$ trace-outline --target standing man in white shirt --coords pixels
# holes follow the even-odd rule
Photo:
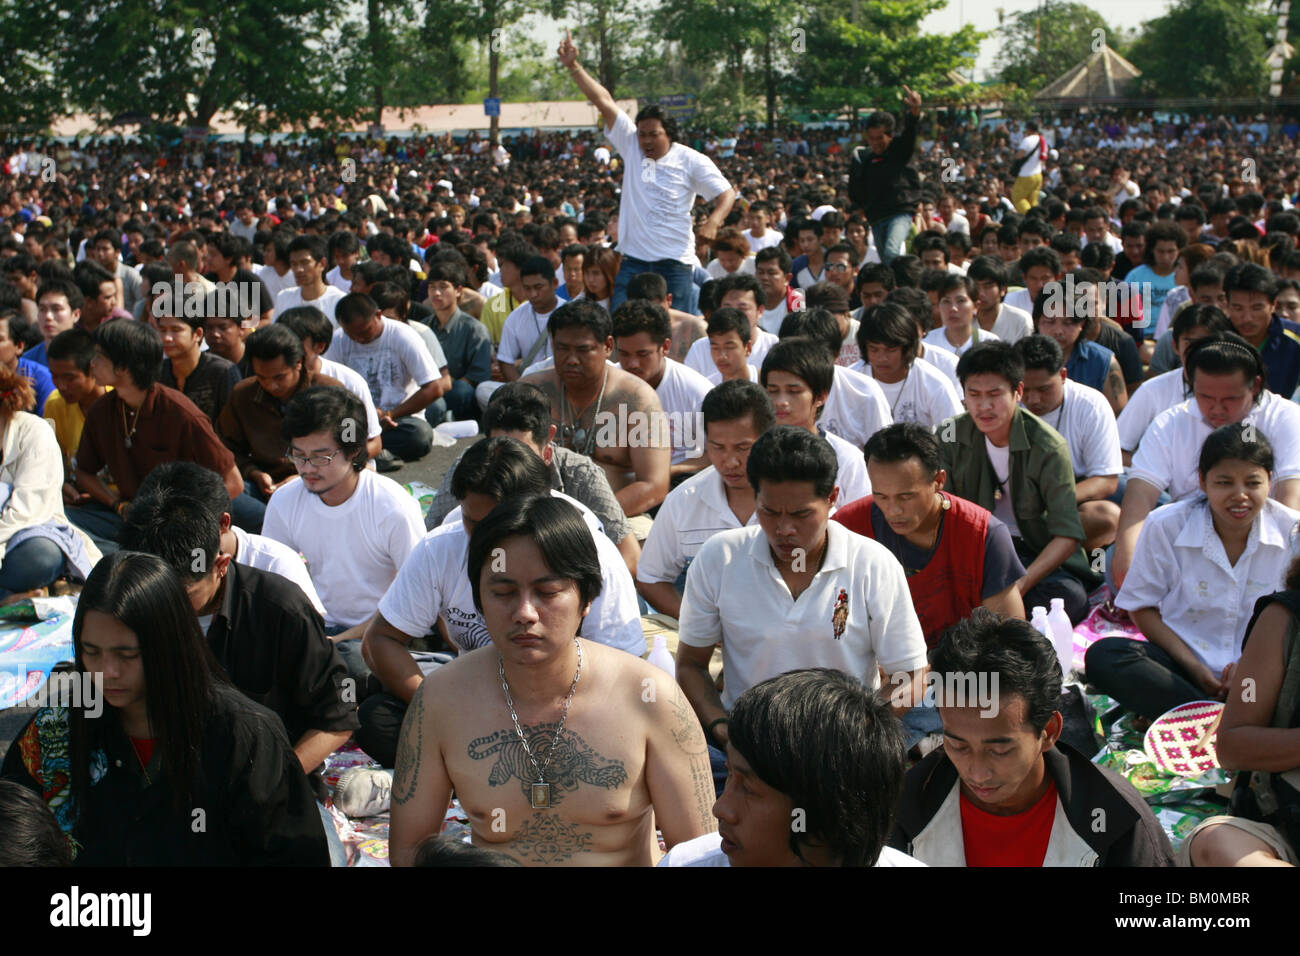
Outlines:
[[[553,265],[544,257],[539,255],[528,258],[519,268],[520,280],[526,301],[509,313],[503,326],[496,357],[505,381],[517,381],[525,368],[552,357],[551,346],[547,326],[550,315],[560,305],[556,292],[558,284]]]
[[[1108,402],[1098,391],[1068,379],[1062,352],[1056,341],[1045,335],[1035,334],[1022,339],[1014,345],[1025,364],[1024,390],[1021,404],[1060,434],[1067,442],[1075,476],[1075,496],[1086,539],[1084,548],[1090,554],[1113,543],[1121,509],[1111,499],[1119,486],[1119,476],[1123,469],[1117,424]]]
[[[324,278],[327,265],[328,248],[325,239],[316,235],[301,235],[294,239],[288,246],[288,262],[297,286],[282,290],[275,298],[275,318],[287,309],[304,305],[314,306],[321,311],[338,327],[335,311],[337,304],[345,295],[341,290],[326,283]]]
[[[668,422],[672,445],[670,468],[670,484],[675,480],[679,482],[704,468],[708,463],[703,450],[703,429],[700,423],[701,403],[712,386],[704,376],[667,356],[671,346],[671,323],[666,309],[651,301],[630,299],[614,311],[613,326],[617,359],[623,370],[641,379],[655,389]]]
[[[1017,212],[1024,213],[1038,204],[1038,193],[1042,183],[1043,164],[1047,153],[1046,141],[1041,135],[1036,121],[1030,120],[1025,124],[1026,134],[1017,145],[1017,177],[1014,184],[1011,197]]]
[[[880,686],[880,670],[890,675],[898,715],[907,709],[906,701],[919,699],[926,668],[926,646],[901,564],[881,545],[828,520],[839,498],[836,455],[825,441],[806,430],[778,425],[765,433],[753,446],[745,469],[756,496],[758,525],[718,532],[702,546],[688,572],[680,622],[676,677],[716,749],[728,747],[728,712],[745,691],[768,678],[806,667],[831,667],[856,677],[872,690]],[[714,647],[721,640],[727,681],[721,696],[707,669]]]
[[[419,504],[398,483],[366,469],[364,410],[361,401],[345,389],[325,386],[306,389],[287,404],[282,429],[300,480],[287,483],[271,496],[262,528],[265,536],[279,541],[304,557],[325,610],[325,624],[360,689],[370,673],[361,656],[360,638],[392,581],[424,533]]]
[[[714,203],[713,211],[696,231],[700,240],[712,240],[731,209],[737,194],[710,158],[676,141],[677,123],[657,105],[643,107],[634,122],[619,110],[611,94],[585,71],[578,61],[578,50],[567,30],[557,55],[585,96],[596,106],[604,123],[604,133],[624,162],[619,218],[620,231],[618,247],[622,257],[610,307],[616,308],[624,302],[627,282],[636,273],[650,271],[663,275],[676,305],[694,312],[695,290],[691,279],[695,245],[691,214],[697,194]]]

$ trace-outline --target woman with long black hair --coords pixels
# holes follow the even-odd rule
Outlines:
[[[328,865],[328,849],[314,797],[278,717],[231,687],[212,658],[179,578],[159,557],[121,551],[102,560],[91,573],[79,601],[72,629],[79,691],[40,709],[9,750],[2,771],[41,793],[76,848],[78,865]]]

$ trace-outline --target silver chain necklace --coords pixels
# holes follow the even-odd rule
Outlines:
[[[568,425],[568,411],[572,407],[568,401],[566,388],[562,383],[562,439],[567,446],[571,440],[570,449],[587,457],[591,456],[592,446],[597,436],[597,427],[608,378],[609,365],[606,365],[602,385],[595,404],[595,411],[590,432],[586,428],[578,427],[582,417],[575,412],[573,426]]]
[[[546,809],[551,807],[551,785],[544,777],[557,747],[580,676],[583,659],[583,653],[580,640],[575,636],[574,641],[578,656],[578,662],[574,677],[563,707],[559,722],[546,755],[545,763],[540,765],[529,747],[528,740],[521,727],[511,696],[504,670],[504,662],[502,656],[498,655],[498,672],[516,733],[534,770],[535,780],[530,787],[530,803],[533,809]]]

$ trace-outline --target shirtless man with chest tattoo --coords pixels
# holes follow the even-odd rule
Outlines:
[[[612,322],[607,312],[595,302],[582,299],[561,306],[551,315],[548,325],[556,367],[525,376],[523,380],[541,388],[548,397],[557,431],[555,441],[596,461],[604,470],[627,517],[638,516],[662,502],[670,487],[671,437],[654,387],[606,361],[613,351]]]
[[[440,831],[453,789],[471,823],[475,845],[502,851],[526,865],[653,865],[659,857],[656,826],[670,847],[717,829],[711,814],[714,792],[704,735],[687,699],[670,675],[629,654],[575,637],[579,626],[600,586],[599,561],[589,530],[571,504],[546,495],[503,502],[477,525],[469,546],[468,569],[476,605],[480,609],[493,643],[464,655],[427,676],[408,709],[398,746],[390,834],[392,865],[411,865],[418,843]]]

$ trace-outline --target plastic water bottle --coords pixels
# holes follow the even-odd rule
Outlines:
[[[666,637],[661,634],[655,636],[653,647],[647,659],[649,663],[663,670],[675,679],[675,662],[666,645]]]
[[[1049,627],[1048,618],[1048,611],[1046,607],[1040,606],[1036,606],[1032,609],[1031,618],[1031,624],[1036,631],[1051,641],[1052,637]]]
[[[1048,615],[1049,634],[1058,657],[1062,672],[1063,680],[1068,680],[1073,664],[1073,642],[1074,634],[1073,627],[1064,608],[1063,598],[1051,598],[1051,609]]]

